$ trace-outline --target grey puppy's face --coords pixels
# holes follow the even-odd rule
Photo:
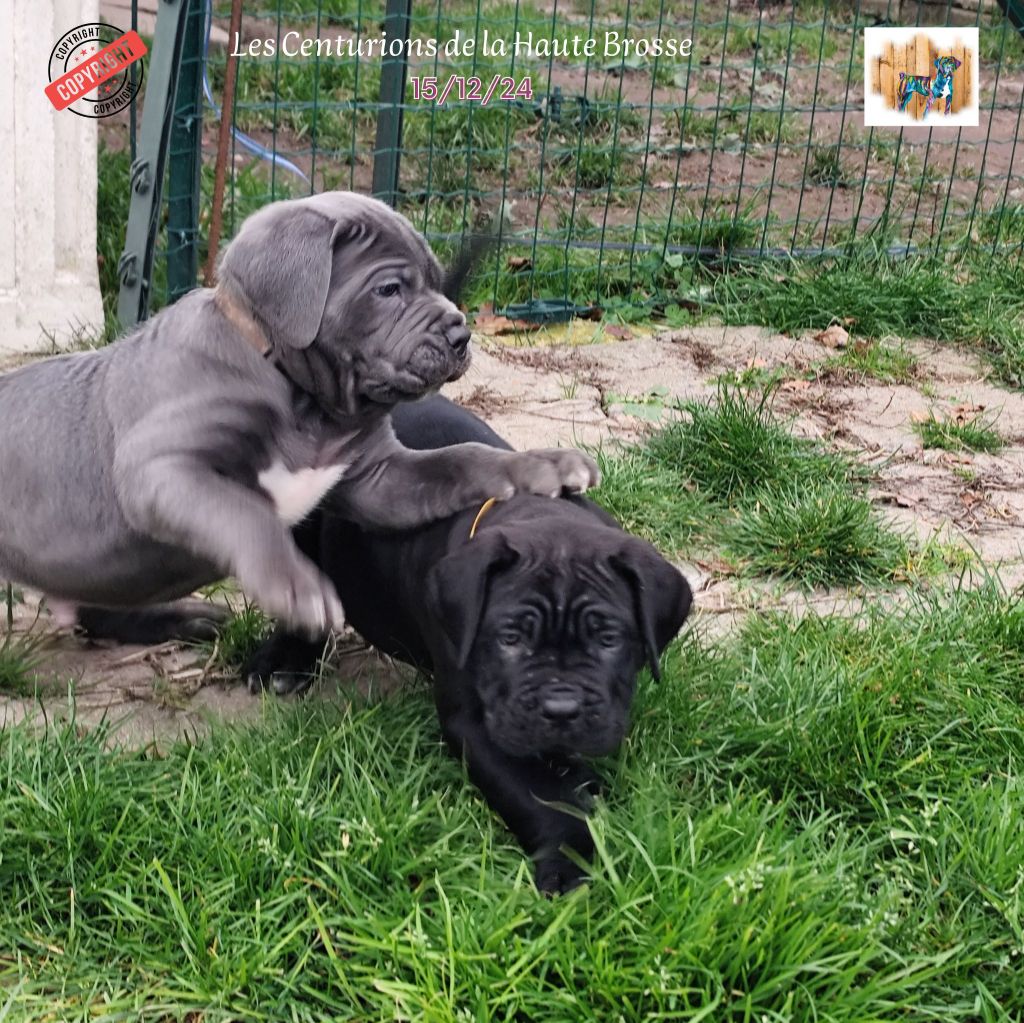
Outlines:
[[[422,238],[395,214],[391,220],[375,222],[368,231],[343,240],[336,246],[331,286],[317,343],[340,347],[351,354],[357,392],[363,398],[385,405],[422,396],[461,376],[469,366],[469,332],[463,314],[443,292],[442,269]]]
[[[443,292],[442,271],[424,239],[407,220],[377,200],[348,192],[327,192],[304,199],[273,203],[248,219],[225,252],[219,271],[220,285],[245,303],[268,335],[274,360],[300,387],[316,395],[323,404],[351,413],[367,402],[386,406],[425,395],[465,372],[469,364],[469,334],[463,315]]]
[[[693,597],[683,576],[647,543],[606,527],[577,530],[570,536],[555,536],[522,526],[490,529],[438,562],[427,581],[427,598],[450,640],[457,673],[475,692],[487,734],[496,746],[512,756],[604,755],[613,751],[626,733],[637,674],[646,663],[657,678],[660,653],[682,625]]]

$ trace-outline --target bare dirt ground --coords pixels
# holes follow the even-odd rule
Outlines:
[[[923,538],[934,537],[975,550],[982,564],[1010,589],[1024,584],[1024,395],[997,387],[977,356],[922,341],[908,344],[919,365],[912,385],[891,385],[831,371],[807,375],[835,353],[811,338],[794,339],[757,328],[697,327],[643,334],[619,341],[595,340],[596,324],[577,323],[568,329],[529,338],[478,338],[474,366],[448,393],[482,415],[517,447],[569,444],[606,445],[637,440],[672,399],[701,397],[714,393],[716,378],[724,372],[785,367],[775,406],[796,431],[848,451],[877,471],[872,497],[884,515]],[[148,648],[88,645],[72,634],[58,631],[31,592],[16,609],[15,631],[48,634],[35,697],[0,695],[0,725],[27,717],[41,722],[66,715],[74,701],[78,723],[86,727],[107,718],[117,741],[138,745],[200,735],[216,720],[258,720],[263,703],[236,680],[212,668],[209,651],[170,645]],[[696,550],[683,566],[697,594],[693,626],[717,632],[742,614],[777,606],[852,611],[878,595],[841,591],[788,591],[776,585],[741,582],[717,570],[715,560]],[[963,405],[984,406],[1008,444],[997,456],[924,450],[913,428],[914,417],[934,412],[939,418]],[[316,692],[330,696],[354,688],[364,692],[391,688],[412,673],[364,649],[354,636],[342,636],[330,660],[333,669]]]

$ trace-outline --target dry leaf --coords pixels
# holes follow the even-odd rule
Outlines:
[[[512,272],[520,272],[528,270],[532,268],[532,261],[529,257],[521,256],[510,256],[506,262],[507,269]]]
[[[952,411],[952,415],[955,419],[958,425],[963,425],[968,421],[973,419],[984,410],[985,406],[969,403],[961,403],[954,407]]]
[[[491,336],[538,329],[541,324],[520,320],[512,320],[506,317],[478,313],[474,320],[473,329],[480,334]]]
[[[802,391],[807,389],[812,385],[809,380],[797,378],[786,380],[780,385],[782,390],[793,391]]]
[[[838,324],[833,324],[825,330],[814,335],[814,339],[828,347],[840,349],[845,347],[849,339],[849,333],[845,328]]]
[[[878,494],[875,500],[881,503],[894,504],[899,507],[910,508],[914,506],[920,502],[920,498],[892,492],[883,492]]]
[[[917,410],[911,412],[909,417],[911,422],[916,423],[921,423],[930,421],[932,417],[931,413]]]
[[[603,329],[607,335],[620,340],[625,340],[632,339],[634,336],[627,326],[621,325],[609,325]]]
[[[736,574],[736,568],[731,563],[720,558],[712,558],[707,560],[696,560],[696,565],[704,571],[714,575],[727,576],[731,576]]]
[[[748,360],[746,364],[746,369],[764,369],[768,367],[768,362],[762,358],[756,357]]]

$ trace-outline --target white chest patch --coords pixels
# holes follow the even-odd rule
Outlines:
[[[320,502],[327,493],[342,477],[348,465],[344,464],[314,468],[305,468],[290,471],[282,462],[274,462],[258,475],[259,484],[272,500],[279,518],[287,525],[292,526],[303,520]]]

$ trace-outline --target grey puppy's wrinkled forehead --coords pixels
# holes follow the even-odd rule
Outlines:
[[[441,268],[425,240],[406,219],[379,200],[347,191],[331,191],[300,199],[275,202],[248,217],[225,251],[219,265],[219,284],[247,304],[265,326],[273,343],[300,350],[311,344],[319,329],[331,284],[334,256],[344,259],[350,268],[380,255],[381,245],[405,258],[421,272],[424,285],[435,290],[441,286]]]

